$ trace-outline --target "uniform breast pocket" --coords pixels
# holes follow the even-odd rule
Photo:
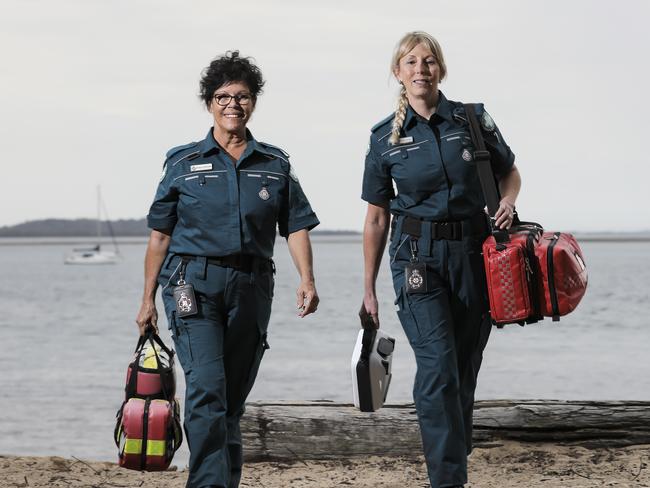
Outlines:
[[[406,160],[410,158],[423,156],[423,150],[428,140],[423,140],[423,141],[395,146],[383,152],[381,155],[392,161],[401,160]]]
[[[184,209],[180,209],[181,213],[180,217],[193,224],[207,224],[212,225],[219,224],[224,217],[228,202],[228,187],[226,175],[226,170],[187,174],[177,177],[180,181],[181,199],[186,202]]]
[[[427,140],[424,140],[416,143],[399,146],[387,151],[383,157],[388,157],[390,168],[390,173],[396,184],[402,208],[406,208],[418,204],[445,185],[445,179],[437,147]]]
[[[242,180],[242,189],[245,194],[247,203],[245,211],[259,217],[268,218],[277,218],[284,188],[285,178],[280,175],[269,174],[264,172],[255,172],[251,171],[246,173]]]
[[[456,131],[444,136],[441,138],[444,145],[444,152],[458,157],[462,160],[468,163],[473,163],[473,154],[475,149],[469,132],[464,130],[462,131]]]
[[[223,181],[226,175],[226,170],[220,171],[203,172],[195,174],[183,175],[182,177],[185,184],[185,187],[191,191],[201,191],[200,188],[208,186],[215,186],[221,184],[219,180]]]

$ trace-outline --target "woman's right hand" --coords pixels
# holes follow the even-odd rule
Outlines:
[[[378,301],[375,295],[367,292],[364,296],[363,303],[365,310],[371,317],[375,325],[375,328],[379,329],[378,306]]]
[[[142,303],[136,319],[136,322],[138,326],[140,335],[143,336],[148,329],[152,327],[157,335],[159,331],[157,326],[158,314],[154,301],[146,300],[142,302]]]

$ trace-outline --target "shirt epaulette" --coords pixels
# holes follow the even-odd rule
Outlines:
[[[265,142],[257,141],[258,143],[259,144],[265,148],[278,151],[285,158],[289,158],[290,156],[287,152],[280,148],[271,144]]]
[[[371,132],[374,132],[381,128],[381,127],[385,125],[393,119],[395,114],[393,112],[392,114],[383,119],[371,128]]]
[[[452,117],[458,121],[464,124],[468,123],[467,121],[465,107],[462,102],[452,102],[455,106],[452,112]],[[484,103],[474,103],[475,111],[480,120],[482,119],[485,112]]]
[[[464,116],[465,114],[465,107],[463,103],[461,102],[450,102],[454,104],[454,108],[452,112],[454,114],[459,114]],[[476,114],[480,116],[485,111],[483,103],[474,103],[474,105],[476,109]]]
[[[178,153],[186,149],[188,149],[197,145],[198,145],[198,142],[192,142],[187,144],[171,148],[166,154],[166,159],[169,159]]]

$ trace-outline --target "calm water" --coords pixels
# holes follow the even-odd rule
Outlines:
[[[0,346],[0,454],[62,455],[114,461],[116,450],[111,440],[115,414],[123,395],[125,369],[138,336],[134,322],[141,295],[144,243],[123,245],[124,263],[113,266],[63,266],[63,257],[70,247],[69,243],[26,246],[0,245]],[[478,399],[526,398],[650,400],[650,266],[650,243],[583,243],[590,274],[589,288],[579,310],[557,323],[547,321],[523,328],[512,326],[492,331],[479,381]],[[276,249],[277,278],[269,340],[271,348],[266,354],[251,400],[322,399],[351,402],[350,357],[359,326],[357,316],[362,294],[361,246],[359,237],[317,237],[314,241],[317,284],[322,303],[317,314],[302,320],[295,316],[294,291],[298,281],[284,242],[279,240]],[[414,371],[414,358],[394,312],[392,287],[385,262],[378,283],[382,327],[397,338],[389,402],[410,401]],[[185,465],[187,454],[185,445],[175,459],[176,464]],[[163,339],[171,340],[163,324]],[[181,396],[183,376],[178,374]]]

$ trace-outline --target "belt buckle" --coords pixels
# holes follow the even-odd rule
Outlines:
[[[448,222],[444,222],[440,224],[442,232],[441,233],[443,239],[449,240],[453,240],[453,226]]]
[[[437,240],[459,240],[460,238],[456,222],[436,222],[432,227],[433,238]]]

